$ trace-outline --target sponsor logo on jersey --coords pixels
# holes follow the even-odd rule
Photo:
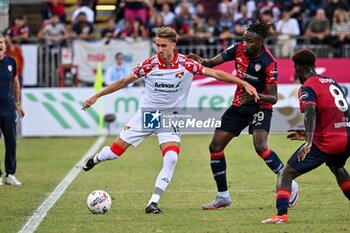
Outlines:
[[[247,73],[244,73],[244,78],[248,80],[252,80],[257,81],[260,79],[258,77],[251,75]]]
[[[302,94],[300,96],[300,100],[303,100],[309,97],[309,94],[306,92],[302,92]]]
[[[163,76],[163,74],[152,73],[151,76]]]
[[[261,68],[261,64],[255,64],[255,71],[258,72]]]
[[[175,88],[175,84],[171,84],[161,83],[157,83],[156,81],[155,86],[155,87],[162,88]]]
[[[181,73],[177,73],[176,76],[175,74],[176,78],[182,78],[182,77],[184,74],[184,72],[179,72]]]
[[[157,91],[161,90],[156,88],[178,88],[181,82],[180,80],[180,82],[176,84],[160,83],[155,82],[155,90],[159,90]]]
[[[319,81],[324,84],[325,83],[333,83],[334,81],[332,79],[328,78],[320,78]]]
[[[160,129],[161,127],[161,114],[158,109],[157,111],[147,111],[143,112],[143,128],[146,129]]]

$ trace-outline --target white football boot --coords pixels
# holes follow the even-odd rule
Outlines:
[[[297,183],[293,179],[291,187],[291,195],[289,201],[289,208],[293,207],[297,204],[298,200],[298,195],[299,187]]]
[[[20,186],[21,184],[21,182],[13,175],[10,174],[4,178],[4,180],[5,184],[9,185]]]

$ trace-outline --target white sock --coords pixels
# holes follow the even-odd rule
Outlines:
[[[158,194],[152,194],[151,198],[148,203],[147,206],[148,206],[153,202],[158,203],[158,202],[160,199],[160,195]]]
[[[225,198],[228,198],[229,196],[229,192],[228,191],[224,191],[222,192],[218,192],[218,196]]]
[[[148,204],[148,206],[151,202],[155,202],[158,203],[159,200],[161,196],[166,189],[172,178],[176,165],[178,157],[178,154],[174,151],[171,150],[167,152],[166,153],[163,158],[163,167],[158,176],[156,180],[155,186],[155,190]]]
[[[94,163],[96,164],[106,160],[112,160],[118,158],[119,156],[113,153],[110,148],[109,146],[105,146],[100,152],[95,155],[93,159],[94,159]]]

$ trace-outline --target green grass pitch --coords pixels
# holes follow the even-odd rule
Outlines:
[[[200,232],[348,232],[350,219],[349,202],[343,195],[332,174],[325,165],[297,179],[300,189],[298,205],[289,211],[289,225],[264,225],[259,222],[275,213],[275,191],[276,177],[254,151],[251,138],[248,134],[234,139],[225,150],[228,169],[227,173],[229,188],[233,202],[231,208],[213,211],[201,211],[201,205],[211,201],[217,194],[209,163],[208,145],[211,139],[211,135],[199,135],[197,136],[183,136],[180,155],[173,179],[159,203],[164,213],[160,215],[146,215],[144,210],[153,190],[155,179],[162,165],[162,159],[156,137],[149,137],[136,148],[130,148],[120,159],[103,163],[89,172],[82,171],[48,213],[37,229],[38,233],[67,232]],[[93,137],[85,138],[24,138],[18,140],[18,169],[16,175],[23,185],[19,187],[12,187],[5,185],[0,187],[0,233],[10,233],[19,231],[29,218],[97,139]],[[86,207],[86,196],[95,189],[103,189],[111,195],[113,201],[111,211],[104,215],[92,215]],[[284,163],[302,142],[296,141],[288,141],[285,134],[269,136],[269,145],[281,158]],[[1,141],[0,152],[1,166],[3,170],[4,145]],[[103,145],[108,145],[115,139],[110,137]],[[345,166],[350,169],[349,163]]]

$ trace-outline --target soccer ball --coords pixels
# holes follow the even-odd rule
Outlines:
[[[103,214],[109,211],[110,207],[111,209],[112,202],[111,198],[108,193],[102,190],[95,190],[88,195],[87,200],[87,206],[90,211],[94,214]]]

